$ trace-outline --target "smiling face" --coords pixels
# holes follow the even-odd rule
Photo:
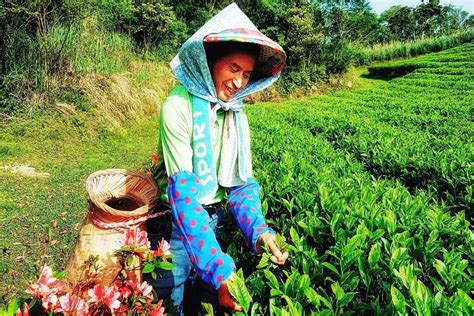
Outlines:
[[[224,101],[229,101],[237,92],[248,84],[251,74],[254,69],[256,57],[242,52],[233,52],[218,59],[211,67],[211,74],[214,82],[217,95],[218,98]]]

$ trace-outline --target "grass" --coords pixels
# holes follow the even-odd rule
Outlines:
[[[381,45],[376,45],[372,47],[353,47],[354,61],[357,65],[368,64],[376,61],[393,60],[391,59],[412,57],[433,52],[441,51],[465,43],[474,41],[474,30],[470,29],[468,30],[451,35],[447,35],[436,38],[430,38],[406,42],[397,42]]]
[[[0,157],[3,165],[26,164],[35,168],[39,172],[47,172],[51,175],[45,178],[21,176],[0,168],[0,175],[3,180],[0,185],[0,245],[4,254],[0,264],[0,271],[3,277],[0,281],[0,298],[4,303],[16,295],[24,295],[24,290],[29,283],[36,279],[38,270],[45,263],[56,269],[63,268],[74,245],[87,205],[87,199],[84,183],[88,175],[95,171],[110,168],[124,168],[130,170],[139,170],[148,160],[155,149],[157,141],[157,124],[156,117],[144,120],[139,124],[125,126],[118,132],[105,132],[94,137],[69,128],[65,122],[52,117],[39,117],[32,122],[22,121],[21,125],[30,125],[22,129],[16,121],[5,125],[1,137]]]

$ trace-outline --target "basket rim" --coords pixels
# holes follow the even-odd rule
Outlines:
[[[158,189],[157,185],[150,175],[143,172],[129,171],[125,169],[119,169],[113,168],[111,169],[106,169],[97,171],[90,174],[86,180],[85,186],[91,203],[92,204],[99,209],[111,214],[131,218],[144,215],[152,210],[157,203]],[[151,197],[145,200],[140,201],[143,205],[132,211],[126,211],[115,209],[106,204],[104,199],[98,199],[92,189],[92,181],[101,176],[117,176],[117,175],[126,177],[123,179],[138,178],[147,183],[152,191]],[[109,190],[104,190],[107,197],[125,197],[125,196],[137,198],[137,195],[133,194],[125,194],[121,193],[116,195],[113,194],[113,190],[107,189]]]

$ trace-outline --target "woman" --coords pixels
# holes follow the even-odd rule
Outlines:
[[[201,299],[226,308],[240,309],[229,294],[226,284],[233,276],[235,265],[231,257],[222,252],[215,233],[222,215],[221,203],[228,192],[228,205],[254,253],[261,250],[262,243],[267,244],[272,253],[272,260],[278,264],[284,264],[289,255],[286,251],[282,252],[276,244],[274,232],[266,224],[261,211],[258,184],[252,176],[249,131],[247,120],[243,110],[243,97],[267,87],[277,80],[285,63],[286,55],[281,47],[258,31],[236,4],[232,4],[215,16],[185,42],[171,64],[172,70],[180,84],[172,90],[161,110],[159,155],[163,172],[160,176],[161,200],[164,208],[169,207],[172,212],[172,224],[167,228],[175,267],[172,271],[162,273],[156,281],[148,279],[160,296],[170,296],[181,314],[183,309],[184,284],[194,268],[196,276],[193,284],[201,284]],[[152,247],[163,235],[163,221],[155,221],[148,224]]]

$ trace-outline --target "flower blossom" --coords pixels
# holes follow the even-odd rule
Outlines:
[[[102,285],[97,285],[92,289],[88,290],[88,294],[90,298],[87,302],[97,305],[104,305],[108,307],[112,312],[120,307],[120,300],[119,302],[120,292],[116,288],[112,286],[110,287],[106,287]]]
[[[57,295],[55,294],[51,294],[42,298],[42,304],[43,308],[47,311],[53,310],[57,308],[59,304],[59,300]]]
[[[59,298],[59,306],[53,311],[57,312],[61,312],[65,314],[68,314],[81,316],[85,316],[89,315],[89,309],[87,303],[82,299],[74,295],[67,293]]]
[[[140,229],[141,228],[137,228],[135,229],[130,229],[126,232],[125,239],[125,246],[129,246],[133,252],[134,249],[141,248],[145,248],[149,249],[151,246],[147,236],[147,232]]]
[[[52,277],[52,269],[46,265],[42,268],[42,272],[37,282],[28,286],[26,293],[30,294],[34,297],[39,298],[46,298],[52,294],[56,294],[63,290],[63,286],[61,282],[55,278]]]
[[[155,152],[152,156],[152,162],[153,166],[156,166],[158,162],[158,154],[156,153]]]
[[[151,311],[150,316],[163,316],[165,311],[165,309],[162,305],[163,300],[160,300],[156,305],[156,307]]]
[[[170,253],[169,248],[170,250],[170,245],[166,240],[162,238],[162,239],[159,243],[157,248],[158,248],[157,250],[153,251],[153,257],[155,258],[164,255],[169,255]]]
[[[153,300],[152,286],[150,285],[145,281],[142,283],[137,285],[135,289],[136,293],[136,295],[145,297],[151,300]]]
[[[15,316],[29,316],[29,307],[27,303],[24,303],[23,312],[21,311],[20,306],[17,310]]]

